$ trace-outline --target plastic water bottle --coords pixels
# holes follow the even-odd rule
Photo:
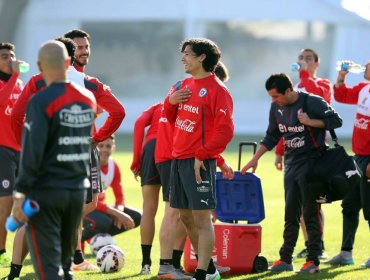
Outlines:
[[[357,73],[362,73],[364,72],[366,68],[363,66],[362,65],[351,62],[347,62],[339,61],[338,60],[336,70],[339,71],[350,71],[348,72],[359,74]]]
[[[24,62],[23,61],[20,65],[19,63],[19,67],[20,73],[25,73],[29,71],[30,69],[30,65],[28,63]]]
[[[300,71],[301,65],[300,64],[295,62],[296,63],[292,63],[291,66],[291,71],[296,72]]]
[[[22,209],[25,215],[29,218],[33,216],[38,212],[39,212],[40,208],[37,202],[33,200],[27,199],[23,204]],[[16,222],[12,216],[10,216],[7,218],[6,225],[7,230],[13,232],[23,224],[24,223],[18,222]]]

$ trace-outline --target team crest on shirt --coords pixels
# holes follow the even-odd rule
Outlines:
[[[207,92],[206,88],[202,88],[199,92],[198,95],[201,97],[203,97],[207,95]]]
[[[5,178],[2,182],[2,186],[5,190],[6,189],[10,186],[10,181],[6,179]]]

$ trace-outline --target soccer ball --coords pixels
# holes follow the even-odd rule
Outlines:
[[[110,234],[106,233],[99,233],[92,237],[92,238],[90,241],[90,246],[91,252],[95,255],[97,255],[97,252],[103,247],[107,245],[115,245],[115,241],[113,237]]]
[[[110,272],[116,272],[122,269],[124,265],[125,261],[125,255],[121,248],[117,246],[113,245],[109,245],[102,247],[98,252],[96,258],[97,262],[97,266],[100,268],[101,272],[105,272],[103,273]]]

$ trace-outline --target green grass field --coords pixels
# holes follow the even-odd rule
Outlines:
[[[278,252],[282,242],[284,204],[283,191],[283,174],[274,168],[274,155],[271,151],[261,159],[256,174],[261,178],[263,189],[266,218],[261,223],[263,231],[262,238],[262,251],[260,255],[266,257],[270,264],[279,258]],[[370,270],[359,266],[370,257],[369,236],[369,229],[361,214],[360,223],[357,233],[354,253],[355,265],[343,267],[332,267],[321,264],[321,272],[312,276],[308,275],[302,276],[294,272],[277,274],[266,272],[258,274],[238,275],[225,275],[222,279],[353,279],[370,279]],[[75,272],[75,279],[86,279],[90,280],[97,279],[154,279],[158,270],[159,254],[158,234],[156,234],[152,250],[153,276],[140,277],[138,273],[141,268],[140,234],[138,228],[115,237],[116,241],[126,254],[126,265],[120,272],[111,274],[103,274],[96,272]],[[124,187],[126,204],[141,209],[142,200],[140,186],[134,179],[129,169],[131,162],[131,138],[122,134],[118,139],[118,151],[114,157],[119,162],[122,172],[122,183]],[[325,242],[327,254],[331,257],[338,253],[340,249],[342,229],[342,220],[340,202],[323,205],[325,216]],[[237,169],[237,142],[241,140],[256,140],[260,137],[236,138],[224,155],[228,162],[233,165],[234,169]],[[20,279],[35,279],[35,275],[29,258],[27,258]],[[305,247],[301,234],[296,246],[296,253]],[[9,234],[7,248],[8,253],[12,251],[13,234]],[[163,210],[161,205],[157,215],[157,232],[158,232]],[[87,246],[85,257],[92,262],[96,263]],[[294,259],[295,270],[299,270],[303,260]],[[0,277],[5,276],[8,272],[8,268],[0,268]],[[242,160],[244,164],[251,155],[246,153]],[[109,200],[113,202],[111,192],[109,192]]]

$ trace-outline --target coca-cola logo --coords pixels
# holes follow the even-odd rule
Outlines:
[[[356,119],[355,123],[354,124],[355,127],[361,129],[366,130],[368,129],[368,125],[370,121],[370,120],[365,119],[363,118],[359,118],[361,119]]]
[[[184,131],[192,133],[194,132],[194,128],[196,124],[196,122],[188,119],[182,120],[178,117],[177,118],[175,124],[175,128],[177,128]]]
[[[304,137],[295,137],[295,138],[287,140],[285,140],[285,146],[288,148],[299,148],[304,146],[305,144]]]

